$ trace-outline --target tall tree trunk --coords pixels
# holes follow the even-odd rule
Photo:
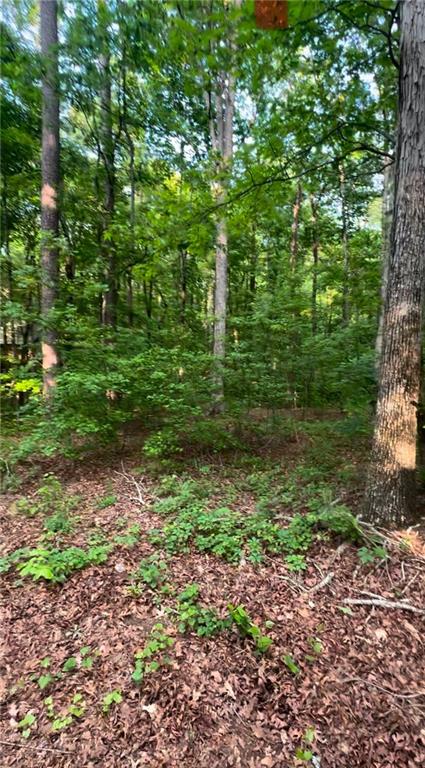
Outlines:
[[[394,163],[385,166],[384,175],[382,211],[382,263],[381,286],[381,304],[378,328],[375,347],[375,363],[377,378],[379,375],[379,370],[383,338],[383,329],[389,265],[390,260],[391,240],[391,235],[394,201]]]
[[[124,40],[122,44],[123,50],[122,77],[122,99],[123,105],[122,124],[128,147],[129,153],[130,200],[130,257],[133,265],[135,259],[135,234],[136,212],[136,182],[135,159],[135,147],[132,135],[129,129],[127,117],[127,75],[126,52],[126,41]],[[134,321],[134,305],[132,265],[127,269],[126,280],[127,312],[128,325],[132,328]]]
[[[401,24],[398,131],[395,176],[395,195],[390,264],[383,326],[384,330],[380,369],[379,388],[371,461],[366,492],[366,514],[376,525],[399,526],[405,524],[414,515],[417,426],[417,407],[420,395],[421,363],[421,339],[425,270],[425,218],[423,208],[425,197],[425,5],[422,0],[406,0],[401,5]]]
[[[59,141],[59,102],[58,57],[57,4],[56,0],[40,0],[40,28],[41,50],[43,61],[42,90],[42,179],[41,202],[41,309],[43,320],[42,347],[43,386],[45,398],[49,397],[55,384],[56,371],[59,361],[57,345],[58,335],[52,315],[57,300],[59,275],[58,266],[58,255],[59,209],[58,204],[60,148]]]
[[[8,203],[6,179],[3,177],[2,196],[2,224],[1,241],[5,248],[7,284],[8,299],[12,303],[14,296],[13,266],[10,253],[10,237],[9,226]],[[15,359],[17,356],[16,341],[15,324],[13,318],[10,321],[10,341],[12,354]],[[5,326],[4,331],[4,337],[6,348],[8,340],[7,329]]]
[[[299,222],[302,199],[302,190],[301,183],[298,181],[295,200],[293,207],[293,217],[291,229],[290,258],[291,272],[295,273],[297,267],[298,259]]]
[[[317,332],[317,282],[318,274],[319,252],[318,216],[318,206],[315,198],[312,194],[310,197],[310,201],[312,217],[312,233],[313,237],[312,242],[312,255],[313,259],[312,270],[312,282],[311,305],[311,313],[312,333],[314,336]]]
[[[218,413],[224,411],[224,382],[223,369],[225,358],[226,324],[228,292],[228,229],[224,205],[227,198],[227,175],[230,169],[233,152],[233,129],[235,102],[234,54],[236,50],[233,29],[229,33],[228,45],[230,54],[230,63],[227,72],[222,72],[217,79],[215,94],[215,110],[213,109],[211,92],[207,99],[210,133],[212,148],[217,157],[217,177],[212,189],[218,208],[216,220],[215,273],[214,302],[213,353],[215,363],[214,380],[214,397],[213,412]],[[233,5],[239,7],[242,0],[233,0]]]
[[[105,22],[106,7],[105,0],[98,0],[99,22],[102,48],[99,61],[102,81],[100,94],[101,108],[101,151],[104,168],[104,194],[102,232],[102,253],[106,276],[106,283],[107,287],[103,297],[102,310],[102,319],[103,325],[115,328],[117,321],[117,305],[118,293],[116,269],[116,256],[115,245],[110,230],[113,220],[115,205],[115,169],[111,89],[110,56],[107,24]]]
[[[186,320],[187,292],[187,252],[184,246],[180,246],[179,251],[179,292],[180,314],[180,323],[185,326]]]
[[[257,271],[258,255],[257,248],[256,225],[255,220],[252,225],[251,251],[249,267],[249,292],[247,309],[252,306],[255,298],[257,286]]]
[[[346,188],[345,171],[342,162],[339,166],[339,177],[341,204],[342,226],[342,241],[343,263],[343,277],[342,320],[344,326],[349,325],[350,315],[349,286],[350,265],[349,258],[348,231],[348,216],[347,211]]]

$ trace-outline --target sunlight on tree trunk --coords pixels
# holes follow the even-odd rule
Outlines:
[[[55,320],[52,316],[58,296],[58,246],[57,242],[59,223],[58,191],[59,187],[59,107],[57,5],[56,0],[40,0],[40,36],[43,61],[42,94],[42,180],[41,203],[41,231],[42,235],[41,254],[41,309],[43,320],[42,346],[43,392],[48,399],[56,382],[56,372],[59,360]]]
[[[401,5],[401,20],[399,110],[395,181],[395,199],[391,254],[383,328],[383,338],[376,420],[371,461],[366,494],[366,515],[376,524],[399,526],[409,521],[415,513],[415,486],[417,423],[417,408],[420,395],[421,361],[421,338],[425,267],[425,218],[424,213],[425,185],[425,5],[421,0],[411,0]]]

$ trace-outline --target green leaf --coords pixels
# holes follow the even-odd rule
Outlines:
[[[38,686],[39,686],[41,690],[45,689],[54,679],[52,675],[50,674],[46,674],[48,675],[43,675],[38,678]]]
[[[70,672],[74,671],[77,667],[77,659],[74,657],[69,657],[64,663],[61,669],[65,672]]]
[[[291,655],[287,654],[282,657],[282,659],[289,670],[293,675],[298,675],[301,671]]]

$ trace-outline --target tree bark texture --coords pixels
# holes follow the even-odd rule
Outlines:
[[[391,526],[401,526],[413,517],[415,510],[415,485],[417,426],[417,408],[420,395],[421,363],[421,339],[425,270],[425,5],[424,0],[405,0],[401,4],[401,24],[398,127],[395,176],[394,220],[392,230],[391,254],[383,324],[383,337],[376,418],[371,461],[366,492],[366,516],[376,524]]]
[[[42,171],[41,210],[41,310],[43,319],[42,348],[43,388],[46,399],[50,395],[55,384],[56,374],[59,358],[57,346],[58,336],[52,316],[58,296],[58,260],[59,206],[58,202],[60,146],[59,139],[59,102],[58,57],[57,4],[56,0],[40,0],[40,34],[43,71],[42,80]]]
[[[214,380],[214,398],[213,411],[217,413],[224,410],[224,386],[223,367],[225,359],[227,303],[228,297],[228,231],[224,205],[227,197],[227,175],[231,166],[233,151],[233,128],[235,105],[235,93],[234,56],[236,49],[233,30],[231,30],[227,42],[230,53],[230,65],[227,72],[221,72],[215,84],[214,93],[210,92],[207,98],[207,105],[209,113],[209,126],[212,149],[217,159],[217,174],[213,189],[214,198],[219,207],[216,222],[215,275],[214,298],[213,354],[215,363]],[[241,0],[233,0],[233,5],[239,7]]]

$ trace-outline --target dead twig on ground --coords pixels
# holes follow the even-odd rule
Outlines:
[[[137,482],[133,475],[126,473],[123,463],[122,464],[122,473],[115,470],[115,474],[124,478],[126,481],[134,486],[136,490],[136,496],[129,496],[128,498],[132,501],[134,501],[145,507],[149,505],[151,498],[147,499],[147,491],[141,482]]]
[[[387,609],[394,609],[405,610],[424,615],[425,614],[425,610],[403,601],[393,601],[383,598],[359,599],[361,598],[344,598],[343,603],[351,605],[364,605]]]
[[[64,750],[59,748],[48,747],[33,745],[26,743],[21,743],[13,741],[8,741],[0,740],[1,745],[27,749],[35,751],[57,752],[63,754],[71,755],[75,755],[75,752],[69,751]]]
[[[378,684],[373,681],[358,677],[351,677],[347,678],[338,680],[339,683],[344,684],[352,682],[358,682],[375,688],[383,692],[398,698],[409,700],[422,697],[425,697],[425,690],[412,693],[399,693],[393,689],[387,688]]]
[[[331,571],[318,583],[311,588],[310,587],[309,594],[313,594],[328,585],[334,577],[335,573]]]

